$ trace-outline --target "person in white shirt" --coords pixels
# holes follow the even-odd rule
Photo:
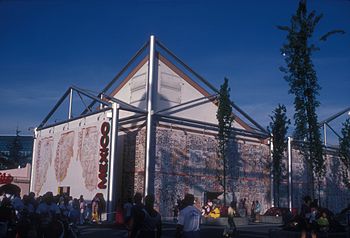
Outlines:
[[[193,194],[186,194],[184,200],[184,205],[185,207],[181,210],[180,211],[177,226],[177,235],[178,237],[189,238],[200,238],[200,229],[201,211],[194,206],[194,198]]]

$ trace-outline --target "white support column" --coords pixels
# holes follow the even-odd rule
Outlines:
[[[149,173],[150,167],[149,169],[152,151],[151,142],[153,127],[153,114],[154,112],[153,107],[154,101],[153,103],[154,97],[153,92],[155,80],[154,81],[155,75],[154,69],[155,67],[155,37],[151,34],[150,41],[149,66],[148,70],[148,74],[147,97],[147,124],[146,147],[145,170],[145,188],[144,195],[147,195],[149,190],[149,178],[150,174]]]
[[[271,191],[271,207],[274,207],[274,184],[273,167],[273,136],[271,133],[270,146],[270,152],[271,162],[270,175]]]
[[[324,136],[324,146],[327,146],[327,130],[326,123],[323,124]]]
[[[33,143],[32,160],[31,174],[30,185],[30,192],[34,192],[34,172],[36,164],[36,151],[37,147],[36,149],[37,128],[34,128],[34,138]],[[37,194],[36,194],[37,196],[39,195]]]
[[[73,90],[71,87],[69,97],[69,106],[68,115],[68,119],[71,119],[72,117],[72,105],[73,101],[72,103],[73,99]]]
[[[290,137],[288,137],[288,204],[290,211],[292,208],[292,186],[293,188],[292,179],[292,138]]]
[[[118,133],[119,113],[119,109],[120,105],[114,102],[112,104],[112,123],[111,138],[110,149],[111,147],[109,166],[109,175],[108,196],[108,215],[107,217],[108,221],[113,221],[114,217],[115,217],[113,213],[115,209],[116,202],[115,200],[116,194],[116,189],[115,187],[117,183],[116,182],[115,171],[116,161],[116,153],[117,147]]]
[[[102,110],[103,108],[103,104],[101,102],[99,105],[99,109]],[[101,94],[100,97],[101,100],[103,100],[103,94]]]

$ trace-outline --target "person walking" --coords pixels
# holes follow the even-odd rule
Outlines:
[[[82,225],[85,223],[86,211],[86,206],[87,206],[85,201],[82,194],[81,196],[80,194],[79,203],[80,214],[80,218],[79,222],[81,226]]]
[[[123,208],[123,215],[124,223],[127,225],[125,226],[129,226],[129,223],[132,216],[132,206],[133,208],[132,202],[132,198],[130,198],[132,197],[128,198],[126,202],[124,203]]]
[[[177,226],[176,237],[189,238],[200,238],[200,226],[201,212],[194,205],[194,195],[192,194],[186,194],[184,200],[185,209],[180,210]]]
[[[121,223],[123,223],[128,231],[128,237],[130,237],[131,230],[132,226],[132,214],[133,216],[132,210],[133,208],[132,199],[130,196],[125,203],[124,203],[122,208],[123,220],[122,218],[123,222]],[[119,220],[121,220],[120,217]],[[119,209],[119,206],[118,207]]]
[[[301,207],[300,216],[302,218],[301,225],[301,234],[300,238],[306,238],[307,236],[307,232],[311,232],[311,236],[312,238],[316,238],[316,234],[314,230],[310,228],[312,228],[310,224],[310,219],[312,214],[311,205],[311,197],[309,196],[305,196],[303,199],[303,203]]]
[[[255,222],[260,222],[260,221],[261,205],[258,200],[255,202],[255,211],[254,209],[255,217]]]
[[[58,227],[53,225],[57,225],[56,221],[60,216],[61,212],[59,208],[55,202],[54,203],[54,198],[52,192],[47,192],[43,197],[43,201],[39,204],[36,210],[36,214],[37,214],[39,220],[39,224],[37,233],[37,237],[41,237],[39,238],[46,237],[44,238],[53,237],[59,237],[54,235],[62,234],[63,230],[61,231],[57,229],[53,229],[54,227],[56,228]]]
[[[255,221],[256,217],[255,208],[256,210],[256,204],[254,200],[251,205],[251,217],[252,221]]]
[[[236,215],[236,206],[234,201],[233,200],[230,204],[230,206],[228,208],[228,213],[227,211],[228,217],[228,227],[225,228],[223,235],[225,237],[233,237],[237,230],[234,220],[234,218]]]
[[[98,193],[99,199],[98,211],[97,209],[99,224],[103,223],[102,222],[102,214],[106,212],[106,202],[102,193]]]
[[[173,219],[174,223],[177,223],[178,218],[179,208],[178,203],[174,205],[173,210]]]
[[[129,238],[133,238],[137,237],[138,233],[140,230],[141,223],[144,206],[142,203],[142,194],[138,192],[134,194],[134,203],[132,209],[132,216],[130,221],[129,224],[130,229],[128,235]]]
[[[137,237],[142,238],[159,238],[161,237],[162,229],[161,215],[154,209],[154,205],[155,199],[153,194],[150,194],[145,197],[145,206],[142,210],[143,213],[141,214],[140,223],[140,230]]]
[[[92,200],[91,204],[92,208],[92,215],[91,219],[93,223],[99,223],[99,214],[98,214],[100,203],[100,199],[97,193]]]

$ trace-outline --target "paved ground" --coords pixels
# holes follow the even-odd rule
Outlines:
[[[80,238],[91,238],[95,237],[104,238],[114,238],[118,237],[122,238],[127,237],[127,233],[125,229],[112,225],[91,225],[87,226],[80,227],[81,234]],[[269,229],[279,229],[279,226],[271,224],[251,224],[246,226],[238,227],[238,234],[237,238],[267,238],[269,233]],[[221,238],[224,228],[223,226],[215,226],[201,225],[201,238]],[[163,226],[163,238],[175,238],[175,224],[169,223],[165,223]]]

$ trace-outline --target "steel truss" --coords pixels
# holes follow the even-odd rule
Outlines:
[[[338,139],[342,138],[330,125],[329,123],[336,119],[342,115],[343,115],[346,113],[350,113],[350,107],[348,107],[346,108],[322,121],[317,125],[320,127],[324,126],[323,127],[324,133],[323,132],[324,140],[324,146],[326,147],[330,145],[327,145],[327,127],[336,135]]]
[[[88,91],[74,86],[69,87],[49,113],[40,124],[37,129],[38,130],[77,119],[83,117],[106,110],[112,110],[113,114],[113,152],[111,156],[112,161],[116,160],[116,153],[118,132],[125,130],[132,129],[133,124],[138,128],[146,126],[147,138],[146,137],[145,166],[145,194],[152,192],[154,180],[154,171],[151,166],[154,166],[155,144],[155,137],[154,135],[157,124],[164,123],[172,125],[179,125],[184,128],[193,128],[210,131],[212,134],[216,134],[218,130],[218,125],[213,123],[172,116],[173,113],[182,111],[210,102],[215,103],[219,95],[219,91],[178,57],[152,36],[149,41],[145,43],[115,77],[96,95]],[[155,70],[157,70],[157,57],[161,51],[170,56],[174,61],[207,87],[211,92],[206,96],[185,102],[181,104],[157,111],[153,109],[155,95],[152,89],[157,83],[157,78]],[[112,87],[131,67],[148,48],[149,51],[147,55],[148,59],[147,104],[147,109],[143,110],[113,97],[108,92]],[[266,129],[259,124],[233,102],[231,102],[233,109],[243,117],[237,117],[237,122],[243,122],[249,129],[244,129],[232,128],[232,138],[239,138],[235,136],[249,137],[251,139],[263,140],[270,137]],[[48,125],[48,121],[67,98],[69,98],[68,118],[58,123]],[[73,93],[77,93],[84,104],[85,108],[78,117],[72,118],[73,99],[72,101]],[[111,189],[108,195],[110,205],[115,203],[115,198],[111,191],[115,191],[116,178],[112,175],[110,185]],[[135,114],[121,119],[119,110],[124,110]],[[93,101],[87,105],[84,101],[81,94]],[[112,162],[110,172],[113,175],[115,168]],[[112,205],[107,208],[111,211]],[[251,125],[246,124],[247,120]],[[99,103],[99,106],[94,105]],[[245,121],[242,121],[244,117]]]

